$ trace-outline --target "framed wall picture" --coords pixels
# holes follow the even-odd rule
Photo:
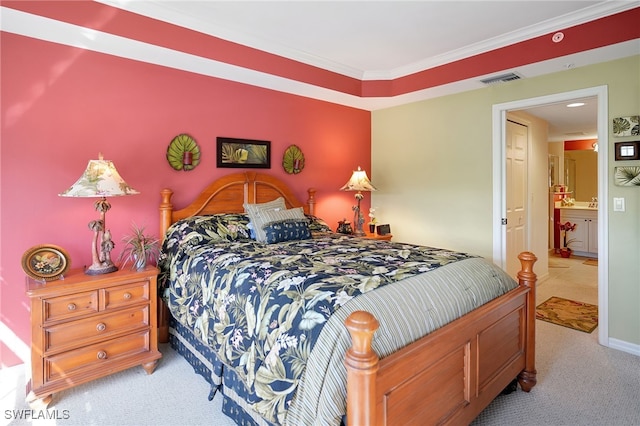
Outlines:
[[[618,117],[613,119],[613,132],[614,136],[619,137],[640,135],[640,116],[636,116]]]
[[[627,142],[618,142],[614,144],[615,148],[615,161],[628,160],[636,160],[640,159],[640,141],[631,141]]]
[[[246,168],[271,168],[271,162],[270,141],[242,139],[223,137],[217,137],[217,167]]]
[[[614,180],[614,184],[618,186],[640,186],[640,166],[636,167],[615,167]]]

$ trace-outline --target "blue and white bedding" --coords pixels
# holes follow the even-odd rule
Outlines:
[[[259,243],[252,239],[248,216],[241,214],[186,218],[173,225],[165,238],[161,260],[161,291],[176,323],[171,331],[175,344],[198,349],[187,352],[204,354],[208,378],[214,387],[222,385],[227,413],[240,424],[339,424],[344,413],[344,382],[346,375],[342,362],[350,340],[342,322],[352,310],[365,309],[375,313],[381,324],[373,346],[382,357],[516,287],[516,283],[499,269],[476,256],[428,247],[358,238],[331,233],[326,224],[314,217],[306,216],[306,227],[297,219],[290,234],[285,228],[275,244]]]

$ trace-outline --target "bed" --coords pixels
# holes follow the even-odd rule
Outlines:
[[[478,256],[434,248],[334,234],[315,214],[315,190],[309,189],[306,203],[299,201],[285,183],[273,176],[255,172],[229,174],[211,183],[186,207],[174,210],[169,189],[161,191],[160,230],[164,237],[160,283],[159,334],[161,341],[169,341],[211,385],[210,399],[218,391],[223,394],[223,412],[240,424],[340,425],[417,424],[468,424],[515,379],[527,393],[536,385],[535,354],[535,255],[527,252],[518,255],[522,265],[517,284],[501,270]],[[270,205],[277,199],[288,213],[303,214],[303,219],[272,220],[263,227],[268,243],[256,243],[250,235],[255,227],[244,209]],[[296,235],[304,230],[302,238],[282,236]]]

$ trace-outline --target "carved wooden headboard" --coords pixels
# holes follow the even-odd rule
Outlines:
[[[212,182],[199,194],[191,204],[181,210],[174,210],[170,200],[174,192],[170,189],[161,190],[160,219],[160,235],[162,239],[170,225],[181,219],[196,215],[206,215],[220,213],[244,213],[243,203],[261,203],[273,200],[279,197],[283,197],[288,208],[297,207],[303,207],[305,212],[313,215],[315,210],[315,189],[311,188],[308,191],[308,199],[306,203],[299,201],[288,186],[276,177],[261,173],[253,172],[242,172],[224,176]]]

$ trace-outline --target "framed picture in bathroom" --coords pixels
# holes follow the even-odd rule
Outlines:
[[[628,142],[619,142],[615,143],[615,161],[628,160],[636,160],[640,159],[640,141],[630,141]]]

